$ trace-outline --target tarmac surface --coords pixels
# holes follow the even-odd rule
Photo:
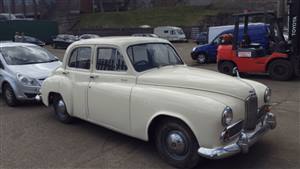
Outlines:
[[[84,169],[91,168],[136,169],[166,169],[173,168],[159,158],[154,145],[112,131],[90,123],[79,120],[70,125],[66,125],[59,122],[55,119],[52,108],[48,108],[39,103],[25,103],[15,108],[7,107],[1,97],[0,102],[0,169],[13,168],[30,168],[34,169],[55,168],[77,168]],[[205,169],[219,169],[223,168],[238,169],[284,169],[291,168],[296,169],[300,168],[300,80],[299,78],[292,81],[282,82],[270,80],[267,76],[259,75],[246,77],[258,81],[267,85],[272,89],[273,97],[272,99],[273,105],[272,111],[277,115],[278,125],[276,129],[268,133],[251,148],[248,154],[241,154],[222,160],[205,160],[199,164],[198,168]],[[185,61],[189,64],[200,68],[216,70],[216,64],[198,65],[191,60],[189,54],[194,44],[188,43],[179,43],[174,45],[182,55]],[[61,58],[63,57],[64,50],[54,50],[49,47],[47,48]]]

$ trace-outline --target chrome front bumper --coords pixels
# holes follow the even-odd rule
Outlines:
[[[198,150],[199,155],[206,158],[213,159],[220,159],[228,157],[236,154],[241,152],[243,153],[247,153],[250,146],[251,146],[262,136],[268,131],[275,128],[277,123],[276,122],[276,118],[274,114],[269,112],[267,114],[262,122],[258,124],[255,130],[251,132],[242,131],[239,136],[238,140],[234,143],[230,145],[224,147],[220,147],[211,149],[202,147]]]

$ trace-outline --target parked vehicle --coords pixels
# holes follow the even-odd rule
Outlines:
[[[143,33],[136,33],[138,34],[134,34],[131,36],[140,37],[150,37],[157,38],[159,37],[155,34]]]
[[[5,21],[14,20],[18,19],[15,17],[15,15],[8,13],[0,13],[0,21]]]
[[[194,42],[199,45],[206,44],[208,43],[208,32],[201,32],[195,37]]]
[[[29,43],[34,44],[39,46],[43,46],[42,47],[46,45],[46,43],[34,37],[28,36],[18,36],[18,38],[15,38],[15,42]]]
[[[244,21],[243,37],[240,41],[238,36],[240,31],[236,26],[232,39],[232,43],[219,45],[218,50],[218,70],[223,73],[231,75],[234,67],[238,68],[241,73],[268,73],[272,79],[284,81],[290,79],[296,75],[300,76],[300,48],[299,50],[300,42],[300,26],[299,28],[300,21],[296,19],[300,16],[300,1],[296,0],[291,0],[287,2],[290,4],[288,13],[289,27],[289,43],[285,40],[279,21],[276,14],[272,12],[255,12],[238,14],[234,15],[234,19],[237,26],[242,21]],[[253,43],[251,38],[249,35],[249,30],[248,28],[249,22],[252,18],[256,19],[260,18],[266,21],[270,26],[267,37],[269,46],[265,47],[259,43]]]
[[[16,18],[16,20],[34,20],[34,18],[27,18],[24,14],[20,13],[15,13],[14,15]]]
[[[58,49],[56,48],[61,48],[65,49],[71,44],[74,42],[78,41],[80,39],[77,36],[65,34],[59,34],[61,35],[57,35],[53,40],[53,43],[52,44],[53,48]]]
[[[186,35],[185,34],[182,28],[170,26],[162,26],[160,27],[156,27],[154,30],[154,35],[155,33],[158,37],[174,42],[179,41],[187,41]]]
[[[89,39],[97,38],[101,37],[95,34],[84,34],[80,36],[79,37],[80,40]]]
[[[276,127],[275,115],[270,112],[270,106],[271,93],[269,88],[257,82],[229,76],[215,72],[186,66],[170,42],[159,38],[131,37],[112,37],[74,42],[67,50],[62,66],[58,69],[48,78],[44,82],[41,89],[42,99],[45,105],[54,107],[56,117],[63,123],[70,123],[73,117],[77,117],[131,136],[147,141],[154,141],[161,157],[173,166],[181,168],[192,168],[196,166],[201,156],[206,158],[217,159],[224,158],[242,152],[246,153],[249,147],[255,143],[267,131]]]
[[[191,54],[192,59],[197,61],[197,62],[202,64],[205,63],[212,62],[216,62],[217,58],[217,49],[219,45],[219,39],[222,35],[229,34],[233,34],[234,32],[234,28],[230,28],[222,32],[218,35],[215,38],[211,43],[203,45],[196,46],[192,51]],[[267,24],[259,23],[257,24],[249,24],[249,35],[253,43],[258,43],[262,44],[262,46],[266,47],[269,45],[268,38],[268,31],[269,27]],[[242,39],[244,26],[240,25],[239,41],[240,40]]]
[[[43,82],[51,73],[54,70],[61,65],[61,62],[52,54],[45,49],[38,46],[32,44],[20,43],[12,43],[0,43],[0,91],[6,102],[9,106],[16,106],[20,101],[31,100],[35,100],[37,95],[39,94],[39,90]]]

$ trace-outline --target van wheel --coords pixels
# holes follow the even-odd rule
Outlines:
[[[70,123],[74,120],[73,119],[69,114],[67,111],[67,108],[63,99],[61,96],[57,96],[54,98],[53,105],[55,113],[57,119],[63,123]]]
[[[207,63],[207,56],[204,54],[199,54],[197,58],[198,63],[203,64]]]
[[[235,66],[235,64],[231,62],[225,61],[220,63],[219,62],[218,68],[219,72],[229,75],[233,76],[233,69]]]
[[[270,65],[268,69],[268,73],[269,73],[272,79],[281,81],[285,81],[291,79],[293,75],[293,66],[291,62],[287,60],[274,60]]]
[[[19,102],[16,97],[12,87],[8,84],[5,84],[3,88],[3,96],[5,101],[7,105],[12,107],[17,106]]]
[[[163,122],[157,129],[158,133],[156,134],[156,138],[155,142],[158,150],[159,155],[168,163],[173,166],[179,168],[190,169],[195,167],[198,163],[201,157],[197,153],[199,146],[197,141],[191,130],[182,122],[178,120],[169,119]]]

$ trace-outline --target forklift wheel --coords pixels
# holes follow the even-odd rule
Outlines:
[[[229,75],[233,76],[233,69],[235,66],[235,64],[231,62],[227,61],[223,61],[225,62],[221,62],[218,66],[218,68],[219,72]]]
[[[268,71],[272,79],[281,81],[285,81],[291,79],[293,75],[293,66],[291,62],[287,60],[274,60],[270,65],[268,69]]]

